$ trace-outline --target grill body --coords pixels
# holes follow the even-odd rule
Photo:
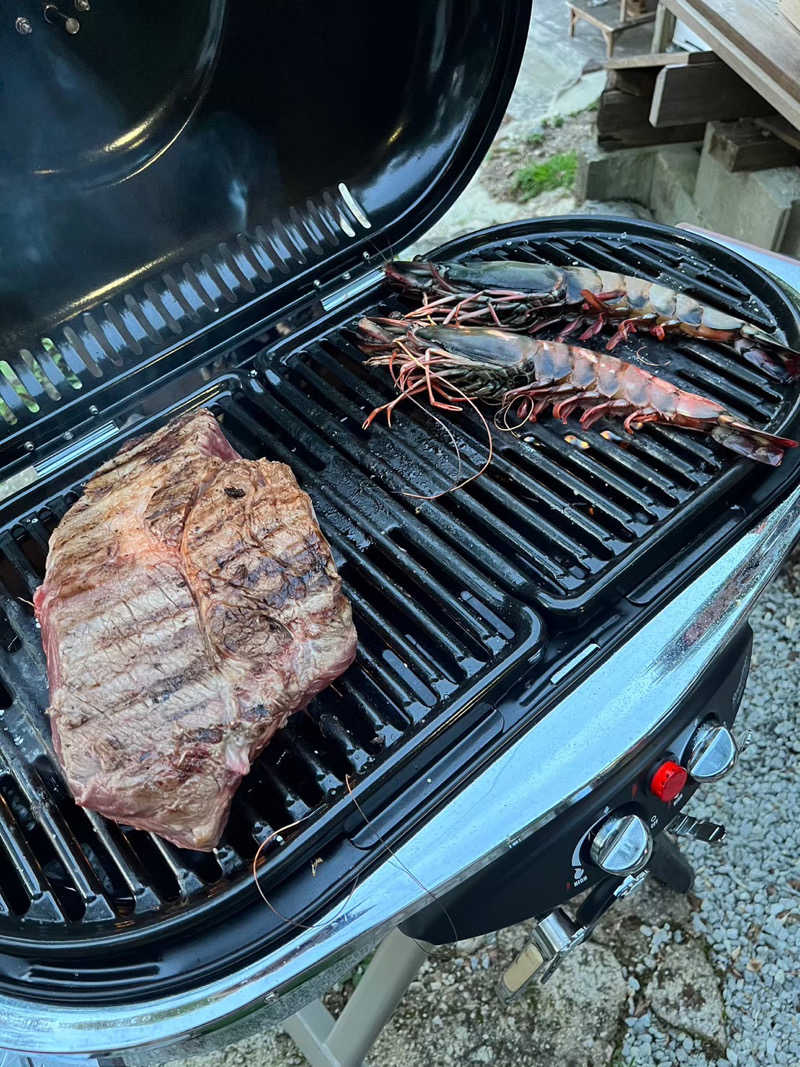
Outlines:
[[[699,436],[652,426],[629,440],[613,422],[586,432],[545,418],[518,438],[496,437],[494,464],[462,491],[437,496],[484,461],[487,444],[469,414],[451,420],[452,438],[419,410],[399,411],[394,428],[360,429],[366,413],[392,395],[387,375],[368,369],[354,343],[354,318],[397,307],[381,280],[380,264],[429,228],[468,183],[502,120],[522,55],[531,5],[524,0],[415,0],[392,10],[361,0],[333,6],[217,0],[90,7],[72,35],[28,3],[31,31],[5,40],[5,92],[26,106],[5,109],[0,208],[0,596],[0,1046],[37,1057],[122,1054],[128,1062],[164,1062],[162,1048],[191,1036],[195,1049],[286,1017],[342,975],[394,925],[439,941],[538,914],[601,879],[586,859],[587,838],[606,806],[637,806],[659,830],[672,812],[642,797],[652,759],[683,750],[705,709],[730,722],[747,672],[747,613],[800,531],[800,456],[789,454],[780,470],[753,469]],[[50,739],[44,657],[29,601],[44,571],[48,536],[93,471],[129,439],[201,404],[213,408],[238,451],[288,462],[312,500],[351,599],[360,638],[358,662],[269,745],[238,792],[222,844],[212,855],[186,852],[77,808],[65,789]],[[436,254],[589,264],[655,279],[780,332],[796,347],[800,322],[794,300],[766,273],[705,239],[630,220],[569,218],[517,224],[464,237]],[[619,349],[769,430],[797,435],[797,396],[710,346],[637,340]],[[251,861],[268,838],[257,873],[268,909],[252,885]],[[548,875],[533,893],[530,872],[543,858]]]
[[[747,666],[718,667],[722,646],[742,633],[747,604],[792,539],[791,494],[799,464],[790,453],[779,471],[754,470],[703,438],[663,428],[647,429],[628,442],[608,423],[585,433],[547,418],[519,440],[498,440],[494,465],[466,490],[423,503],[403,491],[433,495],[459,478],[449,441],[419,412],[398,415],[395,430],[360,430],[365,413],[391,395],[386,376],[366,368],[350,332],[355,315],[387,309],[391,297],[377,280],[360,292],[332,289],[266,318],[243,338],[203,350],[114,363],[92,396],[57,410],[21,414],[37,447],[32,473],[10,461],[2,500],[0,654],[0,845],[5,854],[0,870],[0,995],[11,1008],[46,1003],[58,1018],[109,1019],[104,1039],[76,1030],[63,1048],[56,1033],[9,1036],[9,1048],[104,1051],[181,1036],[166,1020],[173,998],[197,998],[210,987],[251,989],[230,1011],[248,1008],[288,983],[295,999],[278,998],[274,1012],[287,1014],[314,986],[296,987],[311,958],[333,966],[367,952],[387,923],[407,918],[410,930],[447,940],[441,909],[429,896],[449,892],[452,909],[499,877],[523,886],[531,863],[544,848],[555,873],[523,907],[514,891],[481,921],[490,924],[536,914],[592,883],[569,877],[576,849],[607,801],[630,791],[655,756],[678,744],[699,714],[685,680],[718,690],[721,719],[734,716]],[[288,462],[312,498],[353,604],[361,642],[357,664],[270,744],[237,795],[223,843],[213,856],[180,851],[150,835],[118,827],[74,806],[59,776],[44,715],[47,693],[43,656],[28,602],[42,575],[48,534],[92,470],[127,439],[201,403],[213,407],[237,450]],[[578,262],[645,275],[736,310],[748,302],[754,322],[795,334],[797,312],[778,285],[745,262],[703,240],[647,224],[591,218],[515,225],[465,238],[438,255]],[[648,359],[684,387],[702,389],[755,423],[788,433],[798,420],[795,396],[711,346],[638,341]],[[710,597],[718,609],[703,633],[685,642],[680,680],[659,702],[653,664],[681,628],[680,599],[695,589],[682,615],[689,634]],[[614,649],[629,649],[627,676],[656,701],[647,717],[625,733],[623,709],[610,702]],[[438,843],[440,863],[421,858],[425,830],[467,818],[479,846]],[[558,762],[581,732],[602,738],[595,771],[571,793],[570,774],[590,769]],[[735,617],[721,607],[728,578],[708,579],[723,559],[740,578],[758,551],[767,562],[743,584]],[[452,423],[466,470],[478,470],[484,455],[479,424],[465,416]],[[269,912],[255,894],[249,865],[261,840],[300,818],[301,825],[270,843],[258,877],[274,908]],[[164,1009],[152,1033],[110,1024],[117,1012],[135,1018],[144,1003]],[[500,782],[489,798],[494,813],[458,808],[482,780]],[[504,842],[530,842],[513,860],[514,878],[497,862]],[[772,540],[745,533],[770,513]],[[541,808],[540,818],[523,818],[517,804]],[[330,943],[331,915],[347,916]],[[393,855],[405,846],[412,850],[399,869]],[[649,652],[629,651],[649,633]],[[215,1026],[220,1016],[211,1009],[202,1024]]]

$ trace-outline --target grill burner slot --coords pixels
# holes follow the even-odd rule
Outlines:
[[[495,680],[536,655],[541,637],[536,611],[548,612],[550,626],[578,636],[584,621],[623,585],[631,588],[661,564],[679,532],[696,535],[708,515],[753,473],[705,439],[658,426],[629,439],[611,422],[584,432],[549,419],[526,428],[519,440],[498,435],[496,460],[479,481],[435,501],[411,500],[403,492],[437,493],[482,465],[487,450],[478,422],[467,414],[451,422],[463,455],[461,473],[449,442],[426,415],[412,408],[397,413],[395,429],[360,427],[367,412],[393,395],[386,374],[366,368],[348,327],[334,324],[325,336],[264,351],[253,339],[202,372],[166,368],[163,387],[113,409],[120,434],[45,476],[28,491],[35,509],[12,517],[0,535],[0,590],[5,594],[0,622],[0,931],[38,941],[44,954],[53,928],[66,940],[111,933],[121,921],[129,931],[190,914],[210,899],[248,889],[250,863],[259,844],[276,830],[313,812],[317,818],[266,848],[265,885],[300,860],[293,839],[304,842],[303,859],[321,855],[348,812],[348,787],[385,788],[400,775],[416,735],[479,704]],[[228,829],[216,854],[200,855],[175,849],[149,834],[116,826],[74,806],[57,771],[43,710],[47,699],[43,656],[29,601],[42,576],[48,535],[80,492],[80,482],[130,434],[146,431],[186,403],[214,404],[227,436],[247,456],[263,455],[289,463],[312,498],[353,603],[361,643],[357,663],[272,741],[235,797]],[[162,333],[227,301],[226,291],[273,274],[282,255],[276,230],[269,259],[249,255],[255,245],[230,242],[224,267],[199,258],[194,275],[171,273],[166,290],[147,290],[146,327],[138,301],[96,312],[81,339],[48,352],[56,369],[94,363],[106,378],[138,351],[144,362],[131,380],[130,397],[153,371],[145,363]],[[708,290],[743,307],[751,295],[734,277],[691,253],[651,237],[601,240],[578,234],[482,246],[480,254],[610,266],[675,281],[700,296]],[[627,359],[645,342],[647,357],[693,389],[702,386],[751,421],[780,425],[791,415],[790,397],[753,370],[702,344],[659,345],[635,338],[620,354]],[[769,326],[772,314],[760,297],[752,319]],[[46,392],[39,420],[45,427],[54,399]],[[543,656],[542,677],[549,677],[556,662]],[[63,397],[75,394],[48,371]],[[234,369],[245,362],[256,376]]]

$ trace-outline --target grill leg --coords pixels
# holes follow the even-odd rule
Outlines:
[[[303,1008],[284,1023],[283,1028],[313,1067],[337,1067],[336,1061],[332,1059],[326,1043],[335,1022],[334,1018],[321,1001],[317,999]]]
[[[313,1002],[288,1020],[283,1026],[313,1067],[363,1067],[363,1061],[427,956],[432,947],[412,939],[395,929],[381,943],[357,987],[336,1021],[320,1001]]]
[[[695,872],[685,855],[666,833],[662,833],[655,839],[652,856],[648,866],[651,874],[657,881],[679,893],[689,893],[694,883]]]

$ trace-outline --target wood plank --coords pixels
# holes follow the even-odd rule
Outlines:
[[[647,114],[649,115],[649,103],[652,99],[658,69],[639,69],[633,68],[608,71],[606,88],[618,90],[628,94],[647,98],[648,108]]]
[[[663,52],[673,40],[676,24],[675,16],[667,9],[663,2],[658,2],[651,46],[651,51],[655,53]]]
[[[704,125],[686,125],[656,129],[649,122],[650,98],[610,88],[601,93],[597,115],[597,128],[598,144],[606,148],[617,148],[703,140]]]
[[[758,67],[789,92],[796,93],[800,74],[800,32],[793,30],[778,10],[777,0],[691,0],[691,6],[728,37]]]
[[[614,58],[609,59],[604,66],[608,70],[621,70],[656,67],[661,67],[671,65],[688,65],[712,61],[718,59],[712,51],[700,52],[677,52],[653,53],[645,53],[640,55]]]
[[[612,133],[619,129],[631,126],[635,126],[648,121],[649,111],[649,100],[645,97],[641,97],[617,89],[611,88],[603,91],[599,101],[596,120],[598,133]]]
[[[758,126],[779,138],[788,145],[800,151],[800,132],[781,116],[777,115],[772,115],[765,118],[760,118],[756,119]]]
[[[720,62],[688,66],[669,66],[661,69],[656,80],[649,120],[655,127],[704,122],[714,119],[733,119],[767,114],[771,109],[770,105],[726,64]]]
[[[795,28],[800,29],[800,0],[778,0],[778,9],[782,16],[790,21]]]
[[[702,143],[705,125],[666,127],[657,130],[647,122],[638,124],[618,128],[612,132],[601,134],[598,130],[597,142],[600,148],[610,151],[627,148],[684,143]]]
[[[749,171],[782,166],[796,165],[800,160],[800,152],[760,126],[755,121],[744,120],[730,123],[711,122],[707,132],[706,149],[710,155],[721,162],[729,172]]]
[[[777,0],[662,0],[666,8],[682,21],[766,99],[795,127],[800,128],[800,35],[777,11]]]

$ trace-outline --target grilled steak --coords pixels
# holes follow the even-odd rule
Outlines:
[[[175,420],[158,432],[129,445],[98,470],[51,537],[45,580],[34,598],[48,663],[53,741],[76,802],[118,821],[157,833],[183,847],[209,850],[219,841],[234,791],[255,757],[290,716],[348,667],[355,655],[356,639],[349,605],[308,496],[298,486],[290,467],[277,462],[244,460],[231,448],[213,415],[205,410]]]

